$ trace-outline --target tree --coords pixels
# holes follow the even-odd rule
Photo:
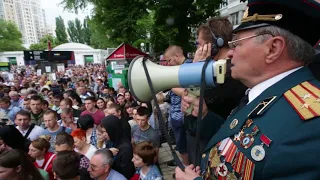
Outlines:
[[[81,21],[77,18],[73,21],[68,21],[68,26],[67,31],[72,42],[83,43],[90,45],[91,33],[89,25],[90,18],[88,17],[87,16],[84,20],[83,24],[81,24]]]
[[[90,22],[90,18],[88,16],[84,19],[83,26],[83,38],[84,42],[88,45],[91,45],[91,38],[92,34],[91,29],[89,22]]]
[[[3,51],[20,51],[25,49],[22,45],[23,43],[21,39],[22,38],[22,34],[21,33],[18,29],[16,25],[11,22],[8,22],[0,19],[0,52]]]
[[[68,42],[66,30],[63,18],[60,16],[58,17],[56,17],[56,28],[55,33],[56,31],[57,40],[61,43],[66,43]]]
[[[223,0],[200,0],[196,1],[192,0],[186,0],[182,1],[178,0],[157,0],[151,5],[150,9],[155,10],[155,20],[152,33],[151,40],[152,44],[154,44],[154,48],[156,52],[163,51],[169,45],[174,44],[183,47],[184,51],[187,52],[193,51],[194,49],[191,42],[191,28],[197,28],[201,24],[205,22],[208,18],[216,16],[218,12],[216,11],[219,7]]]
[[[123,42],[132,44],[142,36],[136,32],[137,26],[137,21],[143,17],[148,14],[146,6],[144,2],[137,0],[82,0],[63,0],[62,3],[65,7],[65,8],[77,11],[82,8],[86,7],[86,4],[91,3],[94,5],[94,14],[92,20],[96,24],[102,27],[98,31],[102,32],[104,37],[109,37],[109,41],[113,41],[111,42],[118,45]]]
[[[51,48],[53,48],[57,46],[58,44],[59,46],[59,44],[58,40],[54,37],[50,35],[46,35],[42,38],[41,38],[39,43],[37,44],[31,44],[29,49],[32,50],[44,50],[48,49],[48,42],[49,40],[51,44]]]
[[[62,3],[67,9],[75,10],[76,12],[80,9],[85,8],[90,2],[94,7],[93,21],[100,26],[100,31],[106,35],[113,43],[117,44],[124,42],[137,45],[141,40],[147,38],[144,29],[150,32],[151,38],[150,40],[156,53],[162,51],[171,44],[179,45],[183,47],[185,52],[194,50],[192,45],[191,30],[193,28],[197,28],[200,24],[205,22],[210,17],[217,16],[217,10],[222,2],[224,0],[139,0],[63,0]],[[155,13],[152,17],[153,22],[150,30],[145,24],[138,26],[139,22],[151,13]]]

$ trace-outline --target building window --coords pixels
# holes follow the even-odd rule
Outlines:
[[[239,21],[238,23],[238,14],[240,13],[237,12],[235,13],[234,13],[230,15],[231,19],[231,23],[234,25],[238,25]]]

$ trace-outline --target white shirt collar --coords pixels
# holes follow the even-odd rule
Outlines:
[[[251,89],[250,90],[248,96],[249,100],[248,104],[249,103],[255,99],[257,97],[264,91],[268,88],[276,83],[290,74],[302,68],[302,65],[301,67],[295,68],[275,76],[258,84]]]

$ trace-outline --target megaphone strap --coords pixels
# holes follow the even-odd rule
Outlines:
[[[184,171],[185,168],[183,164],[178,157],[175,150],[172,147],[172,145],[169,136],[167,128],[164,121],[163,116],[162,117],[160,114],[159,119],[160,126],[162,126],[164,130],[165,137],[170,148],[171,152],[172,155],[175,161],[179,167],[180,169]],[[156,94],[150,77],[149,72],[146,65],[146,57],[143,57],[143,59],[142,63],[146,76],[149,86],[152,96],[153,99],[155,103],[156,108],[158,112],[161,112],[161,110],[158,103],[156,98]]]
[[[208,65],[210,61],[210,58],[207,58],[202,68],[201,77],[200,93],[199,100],[199,110],[197,119],[196,136],[196,147],[195,145],[196,151],[195,150],[196,154],[194,161],[195,163],[195,166],[200,166],[200,159],[201,161],[200,154],[201,152],[199,151],[200,135],[200,130],[201,128],[200,123],[202,119],[202,115],[204,99],[204,90],[206,85],[205,82],[205,72]]]

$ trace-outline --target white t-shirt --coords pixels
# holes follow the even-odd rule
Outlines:
[[[35,125],[31,132],[27,138],[28,140],[29,138],[31,142],[32,141],[36,139],[41,135],[43,135],[43,134],[45,130],[46,129],[44,129],[41,127],[36,125],[36,127]],[[16,127],[24,137],[28,131],[28,129],[23,131],[20,130],[19,126],[16,126]]]
[[[90,161],[93,155],[97,149],[96,147],[90,144],[90,148],[88,150],[85,155]],[[79,150],[75,149],[76,152],[79,152],[77,151]]]

